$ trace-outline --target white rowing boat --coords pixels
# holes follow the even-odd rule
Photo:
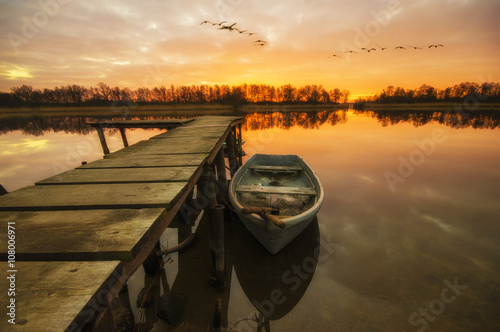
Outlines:
[[[229,197],[232,205],[245,226],[262,244],[270,253],[276,253],[284,247],[306,228],[316,215],[322,205],[324,197],[323,188],[316,175],[303,159],[295,155],[274,155],[256,154],[249,159],[236,173],[231,181],[229,189]]]

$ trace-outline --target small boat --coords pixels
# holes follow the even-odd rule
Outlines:
[[[324,197],[323,188],[317,176],[301,157],[294,155],[277,155],[255,154],[238,170],[231,181],[229,189],[229,198],[233,207],[245,226],[260,242],[267,250],[273,254],[277,253],[305,229],[314,218],[322,205]]]

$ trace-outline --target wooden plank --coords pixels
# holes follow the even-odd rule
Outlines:
[[[15,326],[7,321],[11,318],[5,314],[11,298],[7,296],[10,285],[9,280],[5,277],[1,278],[1,292],[0,303],[4,311],[0,319],[0,331],[80,331],[87,321],[91,321],[96,310],[100,311],[106,303],[105,299],[110,290],[118,281],[115,275],[120,262],[116,261],[107,261],[105,262],[16,262],[15,285],[15,303],[16,307]],[[1,265],[3,272],[9,269],[5,261]]]
[[[274,172],[274,171],[278,172],[283,171],[303,171],[302,167],[298,166],[274,166],[256,165],[251,165],[253,166],[249,166],[249,169],[260,171],[269,171]]]
[[[224,134],[228,127],[227,124],[223,126],[211,127],[203,127],[203,130],[197,127],[181,127],[167,131],[167,132],[159,134],[155,136],[149,139],[166,139],[188,137],[196,137],[200,139],[209,138],[219,138]]]
[[[182,167],[158,167],[149,169],[141,168],[117,168],[95,169],[90,168],[82,169],[77,169],[68,171],[38,182],[35,185],[69,184],[89,184],[112,183],[141,183],[172,182],[187,182],[193,175],[197,168],[196,166]]]
[[[236,192],[264,193],[275,194],[292,194],[309,195],[313,196],[317,195],[316,189],[312,188],[297,187],[271,186],[263,186],[241,185],[236,186]]]
[[[172,182],[170,183],[141,183],[117,184],[57,185],[35,186],[26,187],[0,197],[0,211],[22,211],[45,210],[71,210],[94,209],[147,208],[153,208],[157,207],[168,208],[173,200],[177,198],[181,192],[185,190],[186,182]]]
[[[204,127],[213,126],[224,125],[228,126],[231,124],[233,125],[239,122],[243,121],[244,117],[226,116],[202,116],[195,119],[197,120],[184,125],[183,128],[186,127],[197,127],[206,126]]]
[[[152,140],[140,142],[129,147],[110,154],[115,156],[123,154],[153,154],[157,155],[162,154],[190,154],[209,153],[214,149],[220,138],[208,139],[203,140],[196,138],[187,137],[183,138],[174,138],[167,140]]]
[[[130,261],[136,256],[151,236],[150,231],[160,222],[159,218],[165,209],[159,208],[154,209],[124,209],[102,210],[50,211],[0,211],[0,230],[1,234],[7,234],[7,226],[9,222],[16,228],[16,261],[30,261],[50,260],[54,261],[107,260],[115,260]],[[7,260],[7,245],[0,247],[0,256],[1,260]]]
[[[108,128],[174,128],[190,122],[194,120],[194,119],[163,119],[141,120],[128,120],[108,121],[90,122],[87,124],[93,127]]]
[[[112,154],[103,159],[97,160],[82,166],[78,167],[78,169],[84,169],[115,168],[122,168],[135,167],[139,168],[162,167],[193,166],[198,166],[204,162],[208,155],[207,152],[203,154],[194,154],[160,155],[143,155],[139,158],[131,159],[124,155],[114,155]]]

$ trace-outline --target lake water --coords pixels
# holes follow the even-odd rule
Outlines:
[[[241,225],[232,226],[230,242],[231,282],[226,324],[234,331],[500,331],[500,119],[498,115],[473,113],[460,117],[440,112],[326,112],[248,114],[243,127],[244,150],[249,154],[298,154],[317,172],[325,191],[325,201],[315,221],[289,246],[275,256],[268,255]],[[96,133],[85,128],[83,118],[35,119],[17,118],[2,122],[0,141],[0,182],[9,192],[103,156]],[[127,135],[131,144],[159,133],[159,130],[130,130]],[[107,137],[111,151],[122,147],[119,132]],[[183,272],[180,263],[169,277],[171,283]],[[256,321],[261,316],[260,328]]]

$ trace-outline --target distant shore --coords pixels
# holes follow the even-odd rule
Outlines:
[[[433,111],[462,110],[466,112],[475,110],[490,111],[500,111],[500,103],[493,103],[483,102],[475,104],[466,104],[463,102],[435,102],[433,103],[403,103],[399,104],[391,103],[365,103],[360,110],[369,111]]]

